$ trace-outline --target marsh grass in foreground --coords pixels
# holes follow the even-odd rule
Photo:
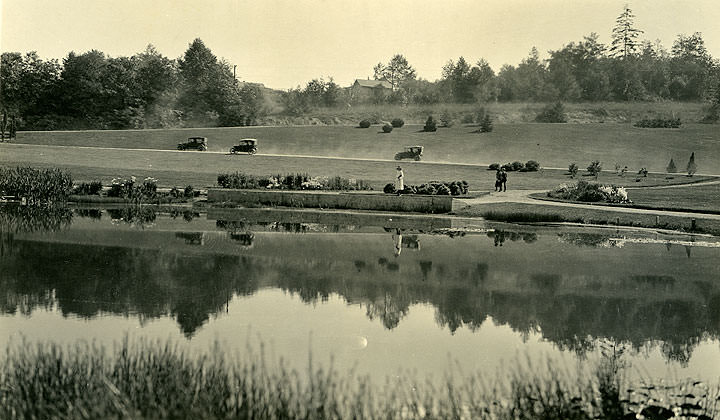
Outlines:
[[[683,396],[686,405],[671,403],[666,407],[652,405],[651,401],[633,401],[621,398],[629,392],[622,389],[621,365],[617,358],[603,359],[599,365],[586,371],[567,369],[550,362],[545,365],[519,362],[507,375],[463,374],[458,380],[449,373],[443,381],[419,381],[412,375],[388,378],[383,387],[353,372],[341,373],[331,367],[316,367],[310,358],[306,372],[288,369],[282,362],[266,361],[262,345],[259,350],[248,347],[243,355],[231,361],[223,355],[218,344],[209,353],[191,354],[168,342],[141,341],[132,344],[127,338],[110,351],[96,344],[81,343],[67,348],[51,343],[8,345],[0,371],[0,418],[102,419],[107,418],[136,419],[212,419],[281,418],[315,419],[338,418],[417,418],[570,419],[613,418],[656,410],[691,410],[694,415],[717,415],[717,391],[704,387],[704,394],[689,400],[687,395]]]

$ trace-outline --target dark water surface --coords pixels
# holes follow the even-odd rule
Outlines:
[[[302,369],[307,363],[309,350],[320,363],[334,357],[334,366],[383,377],[408,369],[440,378],[452,362],[466,370],[494,371],[512,365],[517,357],[545,357],[562,360],[567,366],[596,360],[602,346],[616,345],[625,350],[630,374],[640,378],[692,378],[716,382],[720,375],[720,245],[715,239],[624,230],[535,227],[500,224],[475,225],[468,232],[456,229],[462,222],[441,218],[378,216],[270,210],[216,210],[201,214],[193,211],[159,212],[151,208],[60,210],[43,214],[7,207],[0,210],[0,345],[26,338],[71,343],[85,339],[110,344],[126,336],[174,340],[193,349],[206,349],[217,339],[228,354],[244,351],[249,340],[266,342],[268,353]]]

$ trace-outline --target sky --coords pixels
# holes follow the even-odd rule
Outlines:
[[[2,51],[37,52],[41,57],[63,59],[71,50],[79,54],[95,48],[113,57],[134,55],[152,43],[160,53],[171,58],[181,57],[191,41],[199,37],[218,56],[237,66],[237,79],[262,83],[271,88],[284,89],[305,85],[310,79],[331,77],[342,86],[348,86],[357,78],[372,78],[374,65],[387,62],[395,54],[403,54],[422,79],[433,80],[440,78],[443,65],[462,56],[472,64],[484,57],[497,72],[503,64],[517,65],[535,45],[544,59],[548,50],[555,50],[570,42],[576,42],[592,32],[598,33],[601,42],[608,43],[616,19],[627,3],[635,15],[635,26],[644,31],[643,39],[658,40],[669,50],[678,34],[701,32],[711,56],[720,57],[720,0],[396,0],[392,1],[372,0],[0,0],[0,47]]]

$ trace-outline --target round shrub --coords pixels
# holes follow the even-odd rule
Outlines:
[[[383,189],[383,191],[384,193],[391,194],[396,192],[396,188],[394,184],[392,183],[387,183]]]
[[[518,161],[515,161],[510,164],[512,169],[512,171],[519,171],[523,169],[524,168],[524,164],[522,162]]]
[[[384,124],[386,125],[383,125],[382,129],[384,133],[388,133],[392,132],[393,128],[393,126],[389,124]]]
[[[396,128],[400,128],[404,126],[404,120],[400,118],[396,118],[391,121],[391,123],[392,127]]]
[[[540,169],[540,164],[536,161],[532,160],[528,160],[530,161],[527,161],[524,167],[524,171],[530,172],[537,171]]]
[[[368,128],[371,126],[371,122],[369,120],[365,119],[361,121],[360,120],[359,127],[362,128]]]
[[[547,123],[567,123],[567,117],[565,113],[563,104],[560,102],[553,104],[549,104],[544,107],[537,115],[535,119],[536,122]]]
[[[498,163],[493,163],[489,165],[488,170],[496,170],[500,169],[500,164]]]
[[[424,131],[429,132],[433,132],[437,131],[437,121],[431,116],[429,116],[424,126]]]

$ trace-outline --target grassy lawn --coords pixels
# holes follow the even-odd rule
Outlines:
[[[386,184],[394,181],[396,161],[367,161],[284,156],[241,155],[235,156],[214,153],[111,149],[80,149],[22,145],[5,145],[0,148],[0,166],[57,167],[71,171],[75,181],[101,180],[106,186],[115,177],[134,175],[139,178],[150,176],[158,179],[160,186],[177,186],[192,185],[196,187],[214,186],[219,173],[239,171],[259,176],[294,173],[307,173],[313,176],[340,176],[368,181],[376,189],[381,189]],[[491,191],[494,187],[495,172],[482,167],[463,165],[434,164],[424,162],[404,161],[405,183],[413,185],[435,181],[467,180],[472,191]],[[544,170],[525,173],[513,172],[509,174],[508,188],[513,189],[548,190],[564,182],[573,182],[563,170]],[[612,173],[601,173],[598,182],[625,185],[661,185],[686,181],[687,177],[678,177],[668,181],[663,175],[651,174],[637,183],[633,177],[620,177]],[[706,179],[694,176],[693,180]]]
[[[484,217],[492,220],[514,222],[557,222],[564,221],[578,223],[608,225],[614,225],[619,221],[620,226],[653,227],[673,230],[690,231],[691,220],[687,218],[674,216],[662,216],[660,225],[656,225],[656,216],[649,214],[639,214],[608,210],[599,210],[554,206],[548,203],[529,204],[517,203],[490,203],[469,206],[456,211],[456,215],[466,217]],[[720,235],[720,220],[704,219],[699,214],[696,219],[698,232]]]
[[[671,209],[688,209],[720,211],[720,184],[689,186],[685,188],[651,189],[641,189],[629,191],[631,198],[636,205],[657,207]]]
[[[629,167],[632,174],[642,167],[652,171],[663,172],[672,156],[679,169],[683,170],[692,151],[696,153],[696,160],[700,173],[720,173],[720,131],[714,125],[688,124],[678,129],[640,129],[628,124],[603,124],[599,123],[579,124],[507,124],[497,123],[492,133],[478,134],[475,126],[457,125],[451,128],[441,128],[435,133],[421,132],[421,125],[407,125],[385,135],[377,125],[364,129],[345,126],[212,128],[198,129],[58,132],[19,132],[16,143],[159,149],[175,149],[178,142],[184,141],[187,137],[199,135],[208,137],[211,151],[225,152],[242,137],[259,138],[259,154],[281,154],[383,159],[390,159],[406,145],[424,145],[424,161],[482,164],[535,160],[545,167],[566,168],[570,162],[576,162],[582,170],[593,160],[600,160],[606,170],[614,169],[615,163]]]

